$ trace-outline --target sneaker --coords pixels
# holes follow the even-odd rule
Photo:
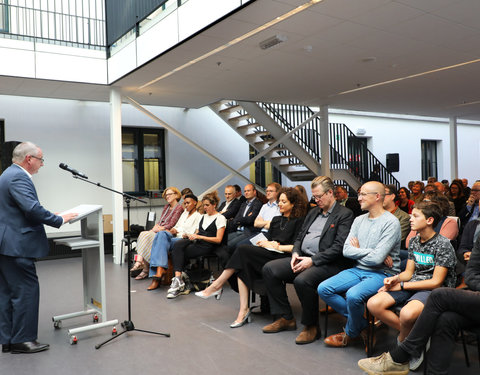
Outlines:
[[[170,293],[174,291],[179,289],[179,288],[182,283],[184,288],[184,282],[178,277],[174,277],[172,280],[170,287],[167,292],[168,293]]]
[[[411,358],[411,360],[409,362],[409,366],[410,370],[414,371],[418,369],[422,363],[424,359],[424,353],[422,350],[420,357],[416,358]],[[427,352],[430,348],[430,338],[427,342],[425,351],[426,350]]]
[[[172,299],[177,297],[182,294],[187,294],[190,292],[189,290],[185,291],[185,283],[180,279],[176,277],[175,277],[170,288],[167,293],[167,297],[168,299]]]
[[[369,358],[362,359],[358,361],[358,366],[369,375],[385,374],[386,375],[407,375],[409,372],[409,363],[397,363],[392,360],[391,354],[387,352],[377,357]]]

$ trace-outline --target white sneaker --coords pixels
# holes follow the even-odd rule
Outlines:
[[[418,369],[422,363],[424,358],[424,356],[423,351],[420,356],[421,357],[415,358],[411,358],[409,362],[409,369],[412,371],[414,371]]]
[[[171,284],[167,292],[168,293],[170,293],[178,289],[180,285],[181,281],[182,280],[178,277],[174,277],[172,280]]]

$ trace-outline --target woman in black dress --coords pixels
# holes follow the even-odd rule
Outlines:
[[[265,240],[257,242],[257,246],[249,245],[241,245],[237,248],[228,262],[224,271],[208,288],[203,291],[195,293],[196,296],[206,299],[215,296],[216,299],[220,299],[224,284],[233,274],[237,275],[240,298],[240,308],[236,319],[229,327],[234,328],[240,327],[248,322],[250,313],[248,306],[249,290],[252,286],[254,281],[262,278],[262,268],[268,262],[275,259],[291,256],[294,242],[302,225],[307,209],[307,203],[300,193],[295,188],[287,188],[282,191],[278,203],[281,215],[273,218]]]

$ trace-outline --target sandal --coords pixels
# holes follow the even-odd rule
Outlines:
[[[136,261],[134,265],[130,270],[130,272],[131,272],[142,269],[143,267],[143,263],[138,261]]]
[[[141,280],[147,278],[149,274],[148,270],[142,270],[142,271],[136,278],[135,276],[135,280]]]

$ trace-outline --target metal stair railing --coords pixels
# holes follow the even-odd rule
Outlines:
[[[331,169],[344,169],[348,170],[362,183],[374,179],[379,180],[386,184],[392,184],[399,188],[400,183],[386,168],[364,144],[360,142],[358,137],[344,124],[338,123],[329,123],[330,165]],[[303,121],[314,113],[310,108],[306,106],[286,104],[264,103],[256,103],[276,121],[284,130],[288,131],[292,129],[299,123]],[[299,132],[292,137],[312,156],[319,162],[321,161],[320,154],[320,120],[317,118]]]

